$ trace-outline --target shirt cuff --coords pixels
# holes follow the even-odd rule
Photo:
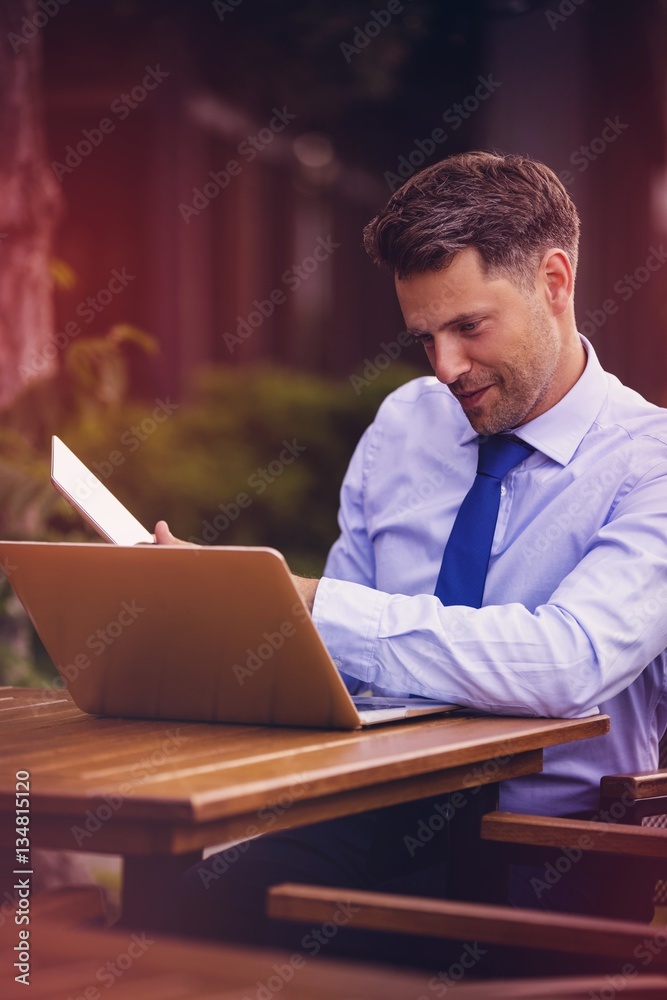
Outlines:
[[[316,591],[312,615],[314,622],[338,669],[346,674],[364,681],[371,683],[376,672],[375,650],[380,623],[389,595],[359,584],[322,577]]]

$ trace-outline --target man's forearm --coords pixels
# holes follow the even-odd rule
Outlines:
[[[316,590],[319,583],[319,579],[315,579],[300,577],[292,574],[292,578],[297,589],[308,611],[312,614]]]

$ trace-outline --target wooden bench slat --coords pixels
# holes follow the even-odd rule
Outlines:
[[[452,994],[457,1000],[589,1000],[593,997],[599,996],[608,997],[610,987],[609,978],[598,976],[583,976],[581,977],[552,977],[541,979],[522,979],[490,980],[476,984],[457,984],[456,989]],[[659,976],[642,976],[626,980],[622,991],[618,995],[620,1000],[666,1000],[667,977]]]
[[[69,886],[45,891],[34,895],[31,902],[31,910],[34,917],[43,920],[56,921],[66,926],[81,926],[90,921],[102,921],[106,914],[103,890],[99,885],[92,885]]]
[[[637,956],[635,949],[648,949],[652,943],[656,951],[651,963],[663,967],[667,962],[667,928],[641,923],[513,908],[509,907],[308,885],[287,883],[270,888],[267,899],[268,916],[297,921],[336,921],[336,916],[353,911],[347,926],[359,929],[372,929],[477,942],[481,941],[505,946],[542,949],[569,953],[604,956],[617,960]]]
[[[261,994],[257,984],[273,983],[276,971],[288,964],[294,953],[261,950],[151,936],[146,949],[113,984],[113,1000],[240,1000],[272,992],[267,985]],[[96,973],[127,951],[130,940],[129,931],[80,931],[39,921],[32,939],[34,950],[30,989],[15,983],[8,972],[10,951],[16,942],[15,927],[9,920],[0,929],[0,948],[6,974],[2,980],[2,1000],[63,1000],[67,997],[83,997],[88,986],[95,985],[106,994]],[[416,1000],[423,995],[443,995],[428,986],[432,973],[336,959],[323,955],[311,960],[308,955],[275,995],[285,1000],[339,1000],[352,997],[367,1000]],[[604,975],[473,981],[472,974],[453,989],[458,1000],[590,1000],[591,995],[608,995],[609,979]],[[624,1000],[663,1000],[667,994],[667,977],[652,973],[627,979],[618,994]],[[623,966],[614,960],[610,966],[613,973]]]

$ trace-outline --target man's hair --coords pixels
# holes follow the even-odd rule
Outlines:
[[[419,172],[394,193],[386,205],[364,229],[364,247],[374,262],[391,269],[399,279],[446,268],[458,253],[473,246],[480,254],[485,272],[494,276],[501,272],[525,292],[532,290],[539,265],[547,249],[558,248],[565,250],[575,273],[578,259],[579,218],[576,208],[560,180],[545,164],[520,155],[475,151],[451,156]]]

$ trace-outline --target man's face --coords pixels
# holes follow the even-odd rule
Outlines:
[[[486,277],[478,252],[468,247],[444,270],[431,272],[396,281],[396,289],[407,328],[423,345],[437,378],[449,386],[461,405],[472,427],[480,434],[494,434],[519,426],[553,406],[563,394],[558,375],[561,358],[561,341],[558,326],[548,307],[545,284],[540,282],[532,295],[526,296],[506,277]]]

